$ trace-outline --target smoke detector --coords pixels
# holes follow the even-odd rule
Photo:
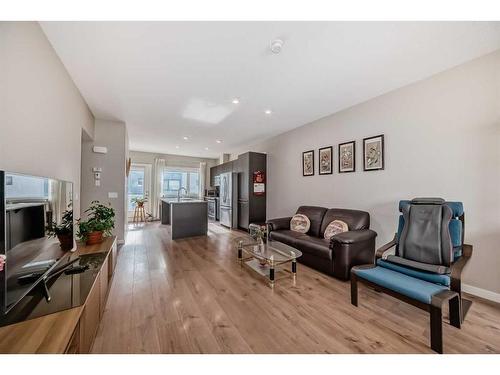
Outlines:
[[[279,39],[273,39],[270,44],[270,48],[271,52],[275,54],[279,54],[281,51],[284,43],[283,40]]]

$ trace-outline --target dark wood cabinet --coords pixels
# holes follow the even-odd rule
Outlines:
[[[249,205],[248,201],[238,201],[238,226],[241,228],[248,229],[248,225],[250,224],[249,219]]]
[[[213,187],[216,178],[214,177],[226,172],[233,172],[238,174],[238,227],[247,230],[250,223],[263,223],[266,219],[266,194],[262,195],[255,195],[253,191],[253,174],[257,171],[262,171],[265,175],[267,172],[267,154],[252,152],[248,152],[238,156],[236,160],[230,161],[211,168],[210,173],[210,180]]]

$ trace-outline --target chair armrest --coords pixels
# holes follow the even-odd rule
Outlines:
[[[344,244],[348,244],[360,242],[373,239],[378,235],[375,231],[368,229],[363,230],[357,230],[344,232],[333,236],[331,239],[331,244],[338,242]]]
[[[277,230],[290,229],[290,222],[292,218],[293,217],[285,217],[281,218],[278,218],[269,220],[266,222],[269,231]]]
[[[376,255],[375,253],[376,259],[379,259],[383,257],[385,253],[395,246],[396,246],[398,242],[397,239],[397,234],[395,234],[393,240],[376,250]]]
[[[455,262],[451,266],[451,276],[450,274],[451,282],[451,286],[450,284],[451,289],[460,293],[461,291],[461,275],[463,270],[470,259],[472,255],[473,251],[473,245],[464,244],[462,247],[462,256]]]

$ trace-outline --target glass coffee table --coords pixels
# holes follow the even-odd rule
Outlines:
[[[291,263],[291,271],[294,282],[296,278],[297,266],[296,261],[303,253],[297,249],[283,243],[276,241],[268,241],[265,243],[260,243],[251,238],[241,237],[235,240],[238,256],[238,260],[242,266],[245,265],[261,275],[268,278],[271,287],[273,287],[276,279],[277,272],[290,272],[284,265]]]

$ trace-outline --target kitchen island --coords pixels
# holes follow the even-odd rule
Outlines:
[[[175,199],[165,199],[161,199],[161,224],[171,225],[171,238],[175,240],[188,237],[207,235],[208,225],[208,221],[207,202],[202,200],[188,199],[183,199],[179,200]]]

